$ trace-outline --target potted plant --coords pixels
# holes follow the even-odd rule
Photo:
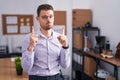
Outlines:
[[[17,75],[22,75],[23,69],[21,65],[21,61],[20,57],[16,57],[15,60],[16,71]]]

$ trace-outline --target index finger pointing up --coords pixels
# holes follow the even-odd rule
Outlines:
[[[62,31],[62,35],[65,35],[65,26],[63,26]]]
[[[32,26],[32,35],[34,35],[34,26]]]

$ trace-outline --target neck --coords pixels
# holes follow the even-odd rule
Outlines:
[[[42,33],[42,34],[48,38],[52,35],[52,29],[48,30],[45,30],[41,28],[40,29]]]

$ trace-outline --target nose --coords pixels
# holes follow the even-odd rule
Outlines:
[[[49,21],[51,21],[51,18],[49,17],[46,19]]]
[[[53,22],[54,19],[49,17],[47,19],[48,22]]]

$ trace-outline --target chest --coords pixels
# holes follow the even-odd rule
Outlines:
[[[35,48],[35,57],[40,57],[38,56],[44,57],[48,57],[49,56],[53,58],[59,57],[61,48],[60,46],[61,46],[59,42],[56,40],[52,40],[42,39],[38,41]]]

